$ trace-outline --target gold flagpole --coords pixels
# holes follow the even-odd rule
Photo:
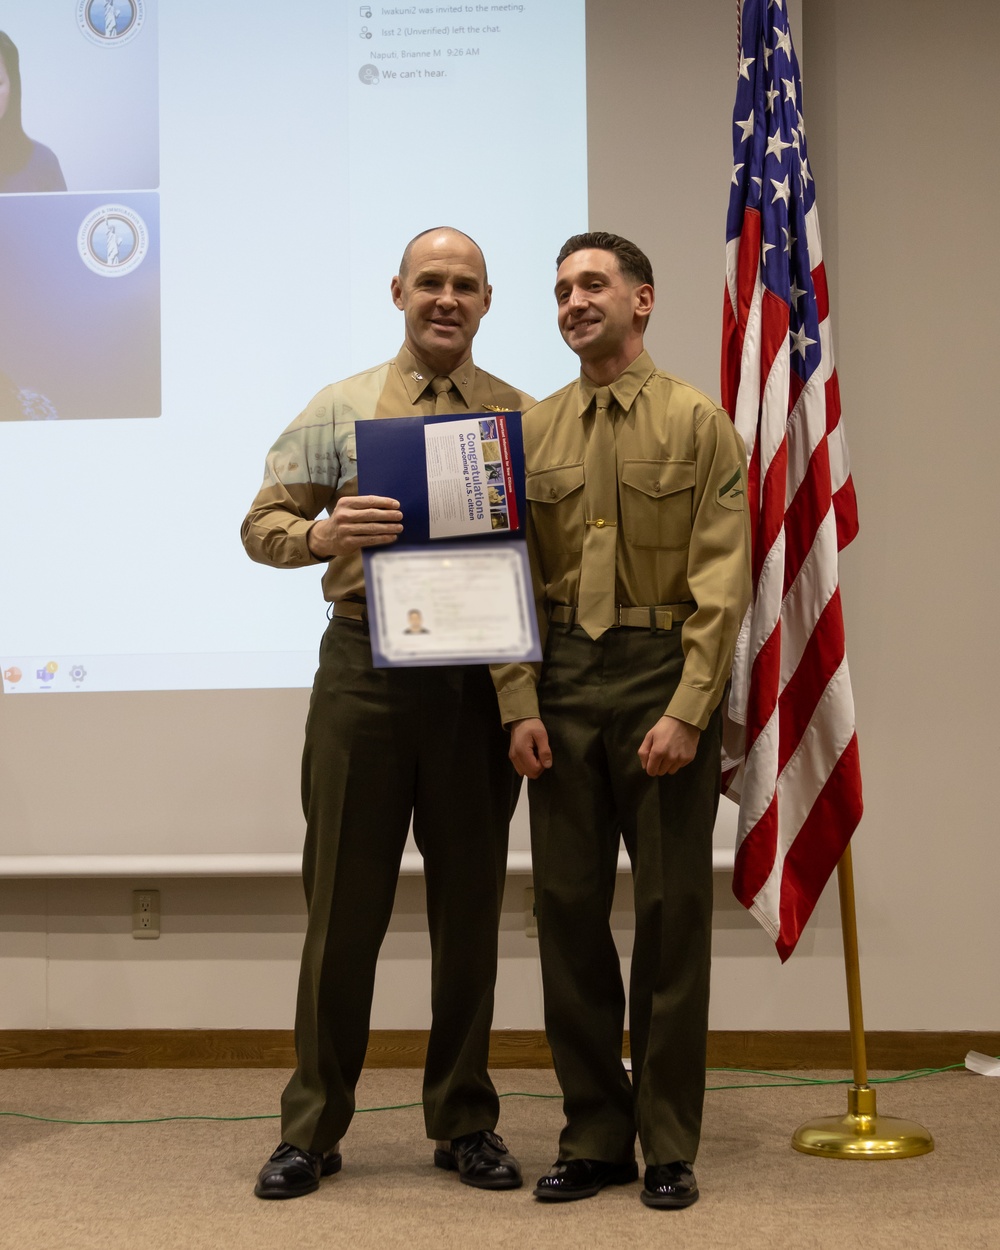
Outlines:
[[[802,1125],[792,1135],[792,1146],[801,1152],[830,1158],[851,1159],[881,1159],[914,1157],[933,1151],[934,1143],[931,1134],[919,1124],[892,1117],[878,1116],[875,1089],[868,1084],[866,1052],[863,1018],[853,872],[851,850],[849,844],[838,865],[838,879],[845,962],[854,1083],[848,1091],[848,1112],[846,1116],[817,1118]]]

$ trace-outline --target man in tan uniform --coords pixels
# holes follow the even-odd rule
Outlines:
[[[432,1017],[423,1084],[426,1131],[437,1144],[433,1162],[476,1188],[503,1189],[521,1185],[519,1166],[494,1131],[500,1108],[487,1068],[509,817],[515,780],[487,668],[480,666],[373,669],[367,627],[361,549],[392,544],[406,522],[395,499],[357,495],[355,422],[383,417],[524,409],[531,399],[473,364],[470,346],[492,299],[482,252],[469,237],[451,228],[435,228],[410,241],[391,285],[392,301],[404,313],[405,343],[395,359],[323,389],[276,442],[267,459],[265,480],[242,527],[244,546],[253,559],[285,569],[328,561],[322,587],[333,611],[322,644],[306,729],[302,780],[307,829],[302,868],[309,912],[296,1011],[297,1068],[282,1097],[282,1142],[259,1174],[254,1193],[263,1198],[292,1198],[316,1189],[321,1177],[341,1170],[339,1143],[354,1112],[354,1093],[366,1050],[377,955],[388,925],[410,818],[423,859],[432,957]],[[476,819],[470,821],[462,793],[476,794]]]
[[[745,450],[728,417],[709,398],[654,366],[642,343],[655,295],[650,262],[636,246],[613,234],[597,233],[570,238],[559,255],[556,292],[560,333],[582,361],[579,379],[531,409],[524,422],[530,548],[547,649],[541,666],[507,665],[495,670],[503,720],[511,729],[511,759],[529,784],[533,865],[547,1032],[564,1097],[565,1122],[556,1163],[533,1191],[542,1200],[575,1200],[636,1179],[635,1130],[647,1165],[642,1200],[651,1207],[687,1207],[699,1196],[691,1165],[698,1146],[704,1089],[712,904],[712,835],[719,792],[721,699],[750,590]],[[610,921],[620,835],[632,862],[636,918],[630,982],[631,1084],[621,1062],[625,997]]]

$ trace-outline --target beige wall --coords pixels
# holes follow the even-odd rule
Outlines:
[[[1000,198],[992,132],[1000,10],[991,2],[805,0],[805,112],[824,232],[844,409],[861,509],[862,534],[843,559],[843,586],[865,782],[866,814],[855,843],[867,1025],[882,1029],[1000,1029],[1000,910],[995,902],[1000,870],[987,719],[998,699],[992,641],[999,596],[994,565],[998,524],[992,481],[1000,438],[996,244],[986,216]],[[289,1027],[303,918],[298,887],[292,880],[0,882],[0,1027]],[[708,86],[730,78],[735,52],[733,4],[591,0],[589,15],[592,224],[632,235],[651,252],[661,296],[649,343],[659,362],[716,393],[732,92]],[[734,902],[719,875],[712,1024],[718,1029],[840,1028],[846,1025],[836,899],[828,890],[794,958],[782,969],[763,935]],[[373,1026],[426,1027],[429,968],[419,880],[404,879],[380,971]],[[496,1026],[541,1027],[541,1004],[534,942],[523,934],[523,878],[511,878],[505,911]],[[129,934],[129,892],[137,884],[160,885],[164,937],[136,943]],[[624,896],[614,917],[626,959],[632,932]],[[675,53],[694,32],[705,48],[698,60]]]

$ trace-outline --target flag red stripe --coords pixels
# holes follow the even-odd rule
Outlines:
[[[843,661],[844,651],[844,634],[839,586],[824,609],[808,641],[796,669],[778,698],[779,736],[777,771],[779,776],[803,737],[821,697]]]
[[[778,355],[787,343],[789,326],[789,313],[787,304],[771,292],[765,289],[763,293],[761,304],[760,390],[762,399],[769,379],[772,368]]]
[[[747,708],[745,752],[748,756],[758,737],[768,723],[777,705],[781,666],[781,626],[779,621],[766,640],[755,660],[751,676],[751,690]]]
[[[852,479],[849,476],[845,483],[835,494],[832,500],[836,519],[838,549],[841,550],[851,543],[859,531],[859,526],[856,497]]]
[[[759,212],[749,208],[744,216],[740,239],[737,268],[737,320],[744,333],[757,281],[761,239],[761,221]]]
[[[824,384],[826,411],[826,428],[829,435],[836,427],[841,417],[841,406],[839,384],[837,373],[835,368]]]
[[[785,486],[787,471],[787,443],[783,440],[769,465],[760,492],[760,512],[754,519],[755,524],[752,530],[753,577],[755,588],[759,582],[765,560],[784,528]],[[758,453],[762,439],[758,437],[758,445],[754,453]]]
[[[734,866],[733,891],[738,900],[747,908],[751,907],[757,895],[763,887],[772,869],[777,848],[778,818],[777,796],[775,795],[766,811],[738,848]]]
[[[727,283],[724,293],[722,370],[721,382],[722,404],[731,417],[735,414],[735,407],[739,386],[741,353],[744,334],[735,317]]]
[[[820,323],[826,320],[830,312],[829,294],[824,262],[820,261],[818,265],[811,271],[812,280],[814,285],[818,317]]]
[[[827,881],[843,854],[862,814],[860,763],[856,733],[835,766],[787,854],[783,866],[780,909],[781,927],[776,947],[782,962],[787,960],[812,912]]]
[[[788,508],[785,520],[785,561],[783,594],[786,594],[797,577],[811,549],[820,525],[831,508],[829,456],[825,438],[816,448],[811,458],[805,475]]]

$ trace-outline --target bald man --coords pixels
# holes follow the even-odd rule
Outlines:
[[[302,868],[309,913],[296,1010],[296,1069],[282,1097],[282,1141],[259,1174],[254,1192],[261,1198],[292,1198],[308,1193],[343,1166],[339,1145],[354,1112],[355,1087],[365,1059],[377,955],[388,926],[410,819],[423,858],[432,959],[431,1025],[422,1084],[426,1133],[436,1144],[432,1161],[478,1189],[515,1189],[523,1183],[519,1166],[495,1131],[500,1106],[487,1067],[510,812],[515,780],[488,670],[482,666],[373,669],[369,639],[361,551],[393,544],[406,522],[395,499],[357,494],[356,420],[526,408],[531,399],[473,364],[471,345],[492,298],[484,259],[476,242],[458,230],[444,227],[425,231],[408,244],[390,286],[392,301],[404,315],[405,343],[394,359],[322,389],[275,443],[267,458],[264,482],[242,527],[243,543],[251,558],[283,569],[325,562],[323,594],[332,605],[306,723],[302,784],[307,829]],[[456,792],[476,794],[474,822]]]

